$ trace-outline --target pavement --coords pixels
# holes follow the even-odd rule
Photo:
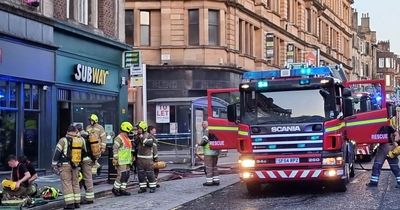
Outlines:
[[[204,181],[204,172],[201,168],[201,166],[192,167],[188,164],[180,164],[168,163],[167,168],[161,171],[159,177],[162,186],[157,193],[149,195],[144,194],[136,195],[137,193],[138,182],[137,177],[132,174],[131,175],[128,186],[129,191],[132,192],[134,197],[130,196],[114,198],[111,192],[112,185],[107,183],[106,174],[105,170],[103,170],[103,174],[100,178],[95,180],[94,190],[97,203],[87,207],[95,209],[90,206],[97,206],[104,204],[110,204],[110,198],[107,197],[112,197],[112,205],[114,205],[114,201],[121,200],[121,204],[123,204],[125,199],[135,199],[134,204],[138,203],[136,197],[139,197],[143,204],[147,202],[153,203],[149,209],[163,209],[168,204],[163,204],[158,207],[157,206],[159,202],[150,202],[155,197],[164,197],[166,203],[170,203],[172,201],[168,197],[172,195],[178,195],[183,192],[186,192],[185,195],[190,194],[190,196],[177,199],[172,203],[176,206],[197,198],[232,184],[239,181],[238,175],[229,175],[221,177],[222,183],[220,186],[206,189],[201,185]],[[236,173],[232,170],[232,166],[236,166],[239,155],[236,150],[230,150],[226,157],[220,157],[219,162],[220,170],[223,174]],[[36,182],[38,184],[39,188],[45,186],[52,186],[61,189],[59,176],[51,173],[50,175],[40,176]],[[51,201],[47,204],[25,209],[38,210],[43,210],[56,209],[64,205],[63,197],[61,195],[58,199]],[[139,210],[141,205],[136,205]],[[129,209],[134,207],[130,205]]]

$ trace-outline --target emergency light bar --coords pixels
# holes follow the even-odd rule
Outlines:
[[[245,72],[243,75],[243,79],[250,80],[268,79],[273,78],[295,77],[309,76],[313,75],[320,76],[333,76],[333,73],[329,67],[310,67],[291,69],[273,70],[261,71]]]

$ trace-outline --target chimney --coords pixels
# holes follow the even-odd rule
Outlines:
[[[356,9],[353,9],[353,14],[352,23],[352,27],[355,29],[357,29],[358,25],[358,13]]]
[[[370,30],[370,22],[369,13],[365,13],[367,14],[362,14],[361,23],[361,31],[364,32],[369,32]]]

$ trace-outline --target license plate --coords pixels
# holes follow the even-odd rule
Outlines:
[[[295,163],[299,163],[299,158],[276,158],[276,164],[288,164]]]

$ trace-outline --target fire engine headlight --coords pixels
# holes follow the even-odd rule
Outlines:
[[[247,159],[243,160],[239,160],[239,165],[240,163],[241,167],[246,168],[251,168],[255,167],[255,160],[250,159]]]
[[[322,164],[325,165],[342,165],[343,163],[343,157],[330,157],[328,158],[323,158]]]

